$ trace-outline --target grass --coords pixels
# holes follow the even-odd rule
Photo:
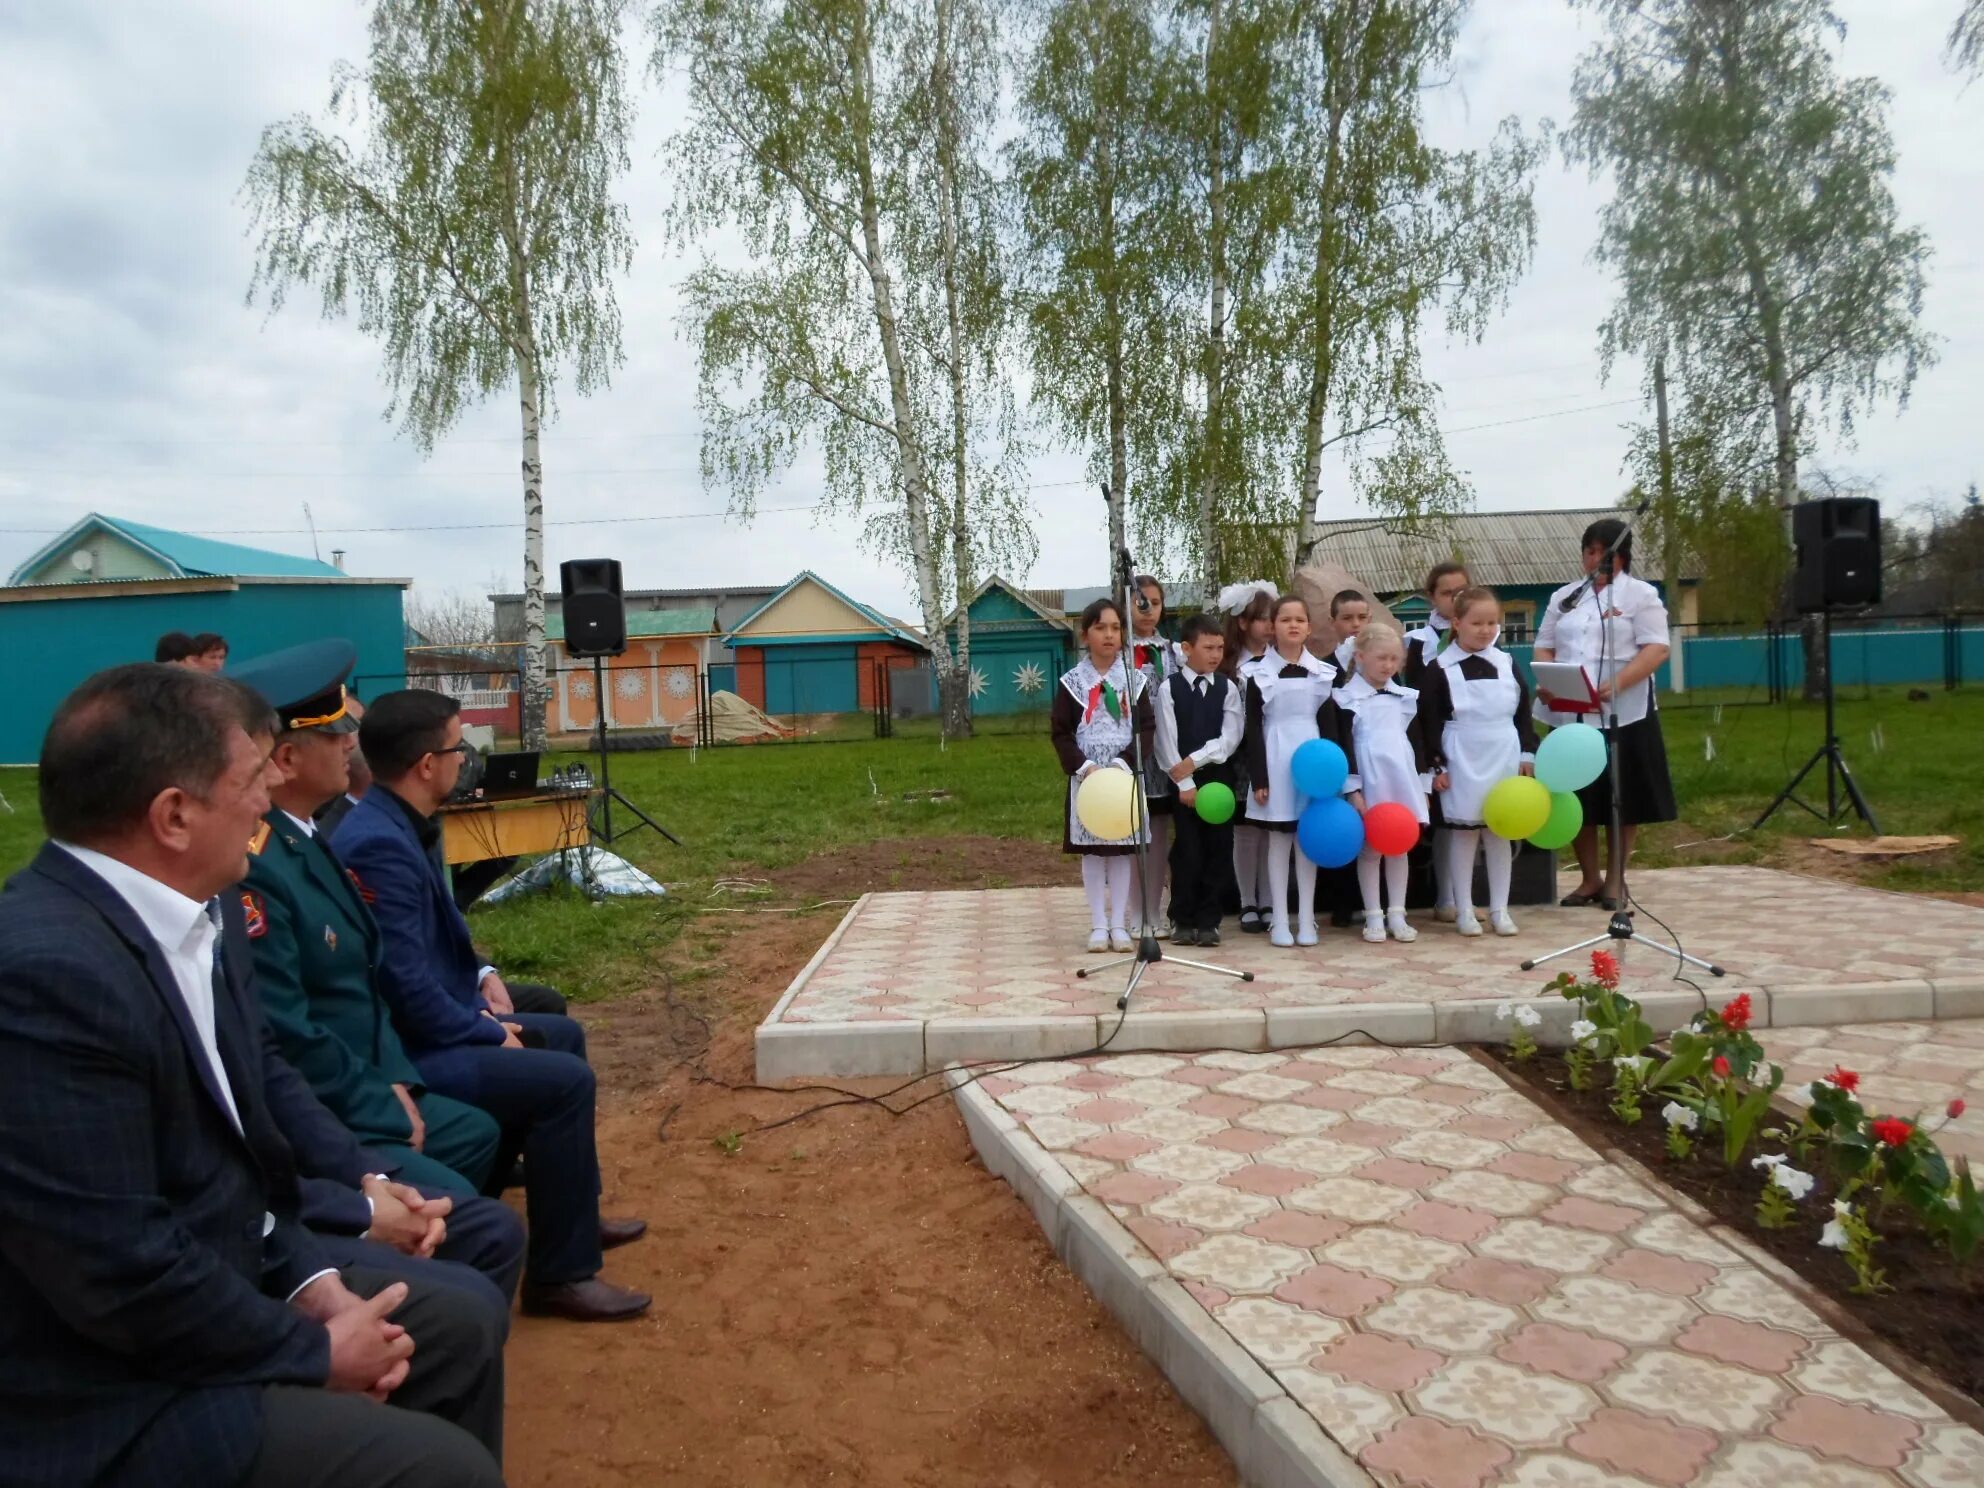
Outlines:
[[[947,749],[929,728],[903,727],[894,739],[615,754],[613,783],[683,840],[679,848],[646,831],[624,839],[616,849],[671,887],[668,900],[590,904],[575,893],[555,893],[474,911],[476,933],[498,962],[523,977],[542,976],[580,997],[607,996],[647,984],[661,955],[688,982],[719,964],[740,917],[709,912],[751,902],[751,896],[711,892],[720,879],[762,877],[835,848],[900,837],[982,835],[1052,842],[1059,834],[1064,786],[1043,731],[994,732]],[[1984,689],[1933,694],[1914,703],[1897,687],[1838,704],[1843,747],[1886,832],[1899,835],[1953,834],[1961,846],[1916,862],[1859,865],[1859,878],[1882,887],[1935,893],[1984,890],[1984,802],[1977,741],[1984,738]],[[1789,863],[1824,825],[1788,806],[1754,835],[1748,824],[1821,741],[1823,712],[1815,705],[1792,703],[1771,707],[1674,707],[1663,716],[1683,822],[1649,830],[1640,860],[1649,866],[1706,861]],[[31,770],[0,770],[0,791],[14,810],[0,809],[0,873],[26,863],[41,839]],[[852,897],[868,885],[851,881],[837,897]],[[1806,798],[1824,800],[1822,779]]]

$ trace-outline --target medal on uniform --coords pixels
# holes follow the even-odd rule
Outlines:
[[[337,946],[337,936],[334,930],[327,925],[324,930],[324,938],[327,948],[334,953]]]

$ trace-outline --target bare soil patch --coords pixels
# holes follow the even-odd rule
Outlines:
[[[600,1145],[609,1213],[646,1215],[651,1236],[608,1256],[607,1275],[656,1293],[651,1317],[627,1325],[583,1327],[519,1317],[510,1347],[509,1475],[516,1485],[812,1484],[1060,1488],[1064,1485],[1235,1485],[1236,1471],[1205,1426],[1048,1248],[1025,1206],[978,1162],[948,1095],[897,1118],[867,1105],[831,1109],[762,1135],[749,1130],[835,1097],[830,1093],[737,1090],[753,1081],[752,1030],[843,911],[712,917],[718,969],[679,994],[668,980],[650,991],[581,1009],[601,1083]],[[902,871],[908,884],[970,887],[1002,873],[1031,873],[1013,882],[1064,882],[1069,876],[1054,849],[985,839],[917,839],[839,851],[776,876],[783,893],[846,897]],[[894,1081],[834,1082],[874,1095]],[[933,1079],[896,1099],[937,1094]]]
[[[1501,1047],[1481,1051],[1591,1147],[1624,1152],[1818,1288],[1868,1333],[1885,1341],[1970,1402],[1973,1423],[1984,1419],[1984,1353],[1976,1344],[1984,1325],[1984,1276],[1975,1265],[1965,1271],[1896,1204],[1877,1226],[1883,1237],[1874,1255],[1893,1289],[1876,1297],[1852,1294],[1853,1273],[1838,1253],[1816,1247],[1816,1235],[1837,1190],[1822,1169],[1813,1192],[1799,1205],[1800,1220],[1783,1230],[1760,1229],[1754,1217],[1761,1184],[1747,1164],[1734,1171],[1723,1166],[1719,1151],[1699,1150],[1691,1160],[1676,1161],[1667,1154],[1658,1098],[1649,1098],[1641,1122],[1629,1126],[1612,1115],[1609,1089],[1572,1090],[1562,1054],[1546,1050],[1527,1061],[1512,1061]],[[1778,1105],[1775,1116],[1785,1127],[1796,1127],[1800,1116],[1788,1106]]]

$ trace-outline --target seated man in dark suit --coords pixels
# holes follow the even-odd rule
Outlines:
[[[262,1044],[219,964],[215,898],[246,871],[244,845],[266,805],[266,754],[249,735],[267,722],[259,701],[229,681],[186,669],[138,663],[88,680],[60,707],[44,741],[38,785],[50,841],[0,895],[0,1482],[34,1488],[95,1484],[326,1488],[407,1483],[485,1488],[500,1484],[501,1352],[486,1312],[460,1292],[355,1269],[341,1275],[299,1222],[295,1164],[263,1098]]]
[[[401,691],[377,697],[367,712],[360,737],[376,783],[340,825],[333,844],[374,913],[384,942],[379,981],[404,1044],[429,1087],[488,1110],[523,1148],[530,1229],[523,1309],[589,1321],[631,1318],[650,1306],[650,1297],[601,1279],[602,1250],[639,1237],[644,1221],[601,1219],[594,1125],[595,1085],[580,1024],[560,1014],[511,1012],[499,1018],[483,994],[484,970],[439,862],[437,811],[455,789],[465,749],[457,702],[437,692]]]

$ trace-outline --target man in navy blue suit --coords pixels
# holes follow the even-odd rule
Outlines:
[[[38,786],[50,842],[0,896],[0,1482],[37,1488],[90,1484],[175,1488],[361,1488],[412,1481],[429,1488],[496,1488],[502,1412],[500,1342],[487,1311],[456,1290],[337,1266],[301,1223],[296,1163],[265,1102],[262,1043],[220,958],[216,896],[246,872],[245,845],[266,805],[267,752],[250,735],[268,722],[260,701],[230,681],[187,669],[137,663],[94,676],[61,705],[44,741]]]
[[[456,701],[435,691],[407,690],[378,696],[366,711],[359,738],[376,783],[339,826],[332,843],[377,919],[382,941],[380,986],[404,1046],[429,1088],[490,1112],[523,1153],[530,1235],[522,1297],[524,1311],[604,1322],[637,1316],[650,1306],[651,1297],[600,1278],[603,1249],[639,1238],[645,1221],[601,1219],[594,1126],[595,1086],[581,1025],[563,1014],[494,1010],[483,992],[486,970],[446,880],[435,814],[455,790],[467,751]]]

